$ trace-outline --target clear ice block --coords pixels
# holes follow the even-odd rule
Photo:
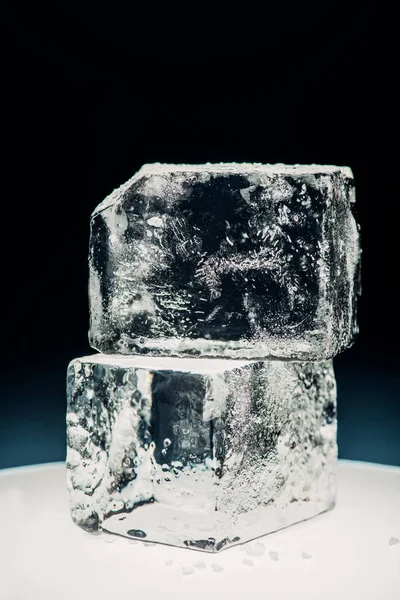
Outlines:
[[[102,530],[133,538],[214,552],[236,543],[240,543],[314,516],[333,507],[335,502],[336,432],[336,385],[331,361],[302,363],[283,361],[249,362],[220,359],[188,359],[94,355],[73,360],[68,369],[67,468],[72,519],[87,531]]]
[[[90,250],[90,293],[91,323],[89,337],[92,347],[106,353],[245,358],[286,358],[298,360],[320,360],[329,358],[351,345],[357,332],[356,299],[359,288],[360,251],[358,230],[353,211],[355,197],[351,170],[347,167],[234,164],[198,165],[156,165],[147,165],[100,204],[92,215]]]

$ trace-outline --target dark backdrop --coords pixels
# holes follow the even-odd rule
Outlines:
[[[2,239],[4,243],[1,265],[3,307],[1,344],[0,467],[65,459],[65,372],[68,360],[91,352],[88,345],[87,258],[90,213],[97,204],[146,162],[251,161],[350,165],[354,170],[363,240],[363,294],[359,309],[361,334],[356,345],[335,360],[339,395],[339,440],[341,457],[400,465],[400,392],[398,300],[398,239],[396,166],[391,142],[395,120],[393,49],[389,33],[379,36],[379,24],[368,13],[368,3],[333,2],[264,4],[262,9],[246,4],[221,10],[198,3],[160,8],[121,10],[116,3],[54,2],[10,2],[3,23],[3,116]]]

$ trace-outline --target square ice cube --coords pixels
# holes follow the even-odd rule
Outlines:
[[[91,323],[89,336],[92,347],[106,353],[247,358],[287,358],[301,360],[318,360],[330,358],[351,344],[357,331],[356,299],[359,288],[359,268],[360,254],[358,230],[353,214],[354,198],[353,177],[350,168],[312,165],[297,166],[244,164],[166,165],[147,165],[99,205],[92,215],[90,250],[90,293]]]
[[[103,530],[129,537],[210,551],[218,551],[230,545],[243,542],[308,518],[333,507],[335,501],[336,433],[336,385],[331,361],[301,363],[282,361],[246,362],[223,359],[182,359],[94,355],[74,360],[68,368],[67,467],[72,518],[80,526],[90,531]]]

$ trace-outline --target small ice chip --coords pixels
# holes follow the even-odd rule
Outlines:
[[[242,563],[247,566],[253,566],[253,564],[254,564],[252,560],[248,559],[243,559]]]
[[[188,566],[183,566],[182,569],[182,574],[185,575],[190,575],[194,573],[194,569],[192,567]]]
[[[301,554],[301,558],[307,560],[312,558],[312,555],[304,551]]]
[[[248,544],[245,549],[245,550],[248,555],[255,556],[260,556],[264,554],[265,552],[265,545],[259,542],[255,542],[255,543]]]
[[[221,572],[225,569],[222,566],[215,563],[213,563],[212,566],[212,570],[215,572]]]
[[[206,568],[206,564],[202,561],[197,561],[199,562],[194,563],[194,566],[195,568],[201,570],[199,569],[204,569]]]
[[[390,537],[389,542],[389,546],[394,546],[400,544],[400,539],[396,537]]]
[[[278,552],[274,551],[270,551],[269,554],[270,559],[276,562],[277,561],[279,561],[279,556]]]

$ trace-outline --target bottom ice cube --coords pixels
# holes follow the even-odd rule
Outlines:
[[[99,354],[74,360],[68,367],[67,468],[72,519],[88,531],[104,530],[125,536],[214,552],[236,543],[241,543],[316,515],[333,507],[335,502],[336,438],[336,387],[332,361],[307,363],[273,361],[251,362],[224,360],[124,357]]]

